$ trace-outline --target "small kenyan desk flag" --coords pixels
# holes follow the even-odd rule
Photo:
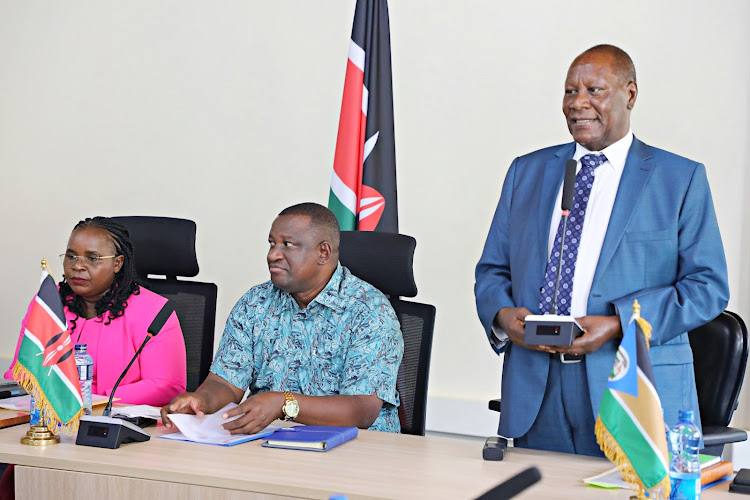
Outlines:
[[[670,488],[667,447],[664,421],[659,397],[656,390],[648,352],[652,326],[640,317],[640,306],[636,300],[633,306],[633,314],[617,352],[613,368],[601,404],[595,428],[598,443],[608,459],[618,466],[622,478],[638,491],[638,498],[646,498],[645,493],[651,499],[669,498]]]
[[[45,268],[47,262],[44,261],[40,289],[33,302],[19,350],[17,361],[13,368],[13,378],[34,396],[36,403],[41,410],[42,418],[40,425],[46,425],[50,431],[56,433],[60,431],[70,434],[77,429],[82,410],[82,396],[75,362],[73,344],[69,333],[62,303],[54,281]]]

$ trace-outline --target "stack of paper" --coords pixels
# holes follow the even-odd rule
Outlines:
[[[221,426],[239,417],[240,415],[227,419],[221,417],[225,412],[238,406],[234,403],[230,403],[220,410],[212,414],[207,414],[202,418],[187,414],[169,414],[168,417],[180,432],[158,436],[162,438],[187,441],[192,442],[225,446],[229,446],[264,437],[273,433],[279,426],[270,425],[260,432],[255,434],[231,434]]]

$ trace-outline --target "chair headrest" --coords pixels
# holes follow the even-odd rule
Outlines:
[[[413,273],[413,259],[416,241],[413,237],[401,234],[365,231],[341,231],[341,238],[339,259],[340,263],[346,267],[356,276],[368,282],[385,294],[391,296],[413,297],[417,295],[417,289]]]
[[[190,220],[165,217],[139,216],[111,217],[126,227],[130,234],[135,250],[135,263],[138,274],[143,277],[149,274],[172,276],[193,277],[197,275],[199,270],[195,249],[196,231],[196,223]]]

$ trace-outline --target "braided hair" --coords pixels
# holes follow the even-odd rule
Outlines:
[[[73,232],[83,227],[98,228],[107,231],[112,238],[116,249],[116,256],[124,256],[124,262],[119,272],[115,274],[114,280],[108,291],[104,295],[94,306],[98,317],[104,317],[105,325],[123,314],[127,304],[127,300],[132,294],[136,295],[140,293],[134,258],[134,249],[128,230],[122,225],[110,218],[98,216],[79,221],[74,228]],[[70,330],[71,334],[76,329],[76,320],[84,314],[84,304],[83,299],[75,294],[63,275],[63,279],[59,284],[59,293],[63,303],[72,312],[76,315],[71,321],[72,325]]]

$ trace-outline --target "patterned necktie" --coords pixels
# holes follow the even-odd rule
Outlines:
[[[599,154],[587,154],[581,158],[581,168],[575,179],[574,197],[567,224],[560,280],[558,287],[557,314],[565,316],[570,315],[571,298],[578,251],[586,209],[594,179],[596,168],[606,161],[606,156]],[[557,274],[557,268],[560,258],[560,246],[562,234],[563,219],[561,218],[545,273],[545,281],[541,291],[541,296],[539,309],[541,315],[549,312],[552,302]]]

